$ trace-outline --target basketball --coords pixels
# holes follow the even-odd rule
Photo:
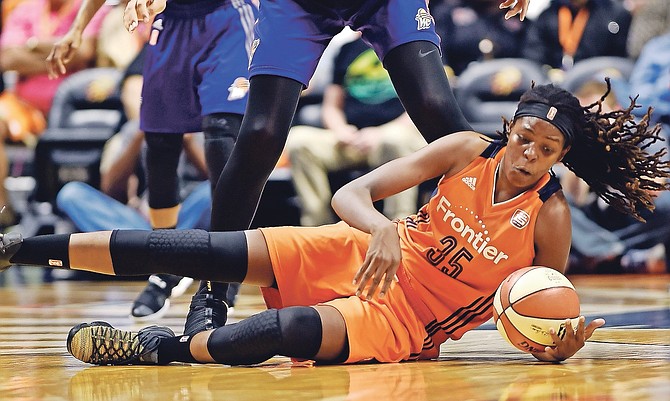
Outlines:
[[[552,327],[561,339],[565,334],[565,319],[571,319],[573,329],[577,327],[580,310],[579,298],[572,283],[562,274],[556,270],[547,267],[537,266],[531,266],[517,271],[509,275],[500,285],[495,294],[493,304],[494,310],[493,317],[497,329],[508,342],[520,350],[528,353],[537,352],[544,352],[546,346],[551,346],[555,345],[549,333]]]

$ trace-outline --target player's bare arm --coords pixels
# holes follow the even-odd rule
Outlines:
[[[560,191],[550,197],[544,204],[541,209],[536,222],[535,233],[535,256],[533,264],[539,266],[545,266],[553,268],[563,273],[566,269],[571,243],[571,227],[570,212],[568,204],[562,192]]]
[[[565,272],[571,243],[571,226],[569,206],[561,191],[550,197],[542,208],[536,224],[535,234],[536,254],[534,261],[534,265],[551,267],[561,272]],[[566,328],[564,337],[561,339],[557,333],[551,330],[550,334],[555,345],[554,347],[547,347],[543,353],[532,353],[538,360],[548,362],[560,362],[572,356],[585,345],[586,340],[591,337],[594,331],[605,324],[604,319],[594,319],[585,328],[585,316],[580,316],[577,328],[573,328],[571,321],[566,319]]]
[[[49,54],[46,59],[47,75],[52,79],[64,74],[67,72],[66,65],[72,60],[82,43],[82,36],[83,32],[90,22],[95,14],[102,6],[106,0],[83,0],[74,21],[68,32],[61,38],[55,42]]]
[[[443,174],[449,175],[457,172],[479,155],[488,144],[481,135],[473,132],[463,132],[450,135],[437,140],[408,156],[394,160],[347,184],[333,196],[332,205],[337,214],[350,225],[372,235],[365,261],[356,274],[353,281],[358,287],[358,295],[363,295],[365,288],[369,285],[365,297],[372,298],[381,284],[380,297],[386,293],[393,280],[401,259],[399,239],[395,224],[374,208],[373,202],[398,193],[406,189]]]

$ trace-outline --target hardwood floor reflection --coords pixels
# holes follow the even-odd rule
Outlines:
[[[139,400],[174,401],[213,400],[266,401],[285,400],[662,400],[670,398],[670,276],[628,277],[621,276],[571,277],[580,295],[583,313],[589,318],[604,316],[608,322],[576,356],[561,364],[546,364],[516,350],[504,341],[490,323],[465,335],[461,340],[444,344],[439,361],[396,364],[362,364],[350,366],[295,366],[286,358],[278,357],[256,367],[175,364],[164,367],[96,367],[81,363],[70,356],[65,349],[65,338],[70,327],[82,321],[106,320],[117,326],[137,330],[127,317],[130,303],[144,282],[59,282],[32,286],[0,288],[0,400],[70,400],[103,401]],[[263,305],[256,289],[244,287],[233,321],[259,311]],[[176,299],[162,323],[181,333],[189,298],[188,294]]]

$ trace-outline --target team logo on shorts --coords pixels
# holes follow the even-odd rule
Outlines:
[[[529,222],[530,220],[530,215],[525,211],[520,209],[516,209],[512,216],[510,220],[510,222],[515,228],[520,229],[524,228]]]
[[[417,30],[424,30],[429,29],[434,22],[433,18],[427,10],[422,8],[419,8],[415,17],[415,19],[417,22]]]
[[[228,89],[229,93],[227,100],[232,101],[241,99],[245,97],[249,89],[249,79],[242,77],[237,77]]]

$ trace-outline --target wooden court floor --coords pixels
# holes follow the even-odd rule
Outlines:
[[[52,283],[27,285],[6,284],[0,288],[0,401],[59,400],[106,401],[147,400],[170,401],[223,400],[275,401],[280,400],[417,400],[670,400],[670,276],[571,276],[582,300],[582,312],[589,318],[604,317],[608,322],[576,356],[561,364],[541,363],[506,344],[490,322],[457,341],[444,344],[438,361],[391,364],[362,364],[350,366],[292,366],[288,359],[279,357],[255,367],[175,364],[163,367],[98,367],[80,363],[66,352],[65,339],[70,327],[83,321],[106,320],[118,327],[137,329],[127,318],[130,303],[145,283],[140,281],[57,281]],[[256,289],[244,286],[232,321],[259,311],[263,305]],[[175,299],[168,315],[160,322],[180,333],[190,297],[185,295]]]

